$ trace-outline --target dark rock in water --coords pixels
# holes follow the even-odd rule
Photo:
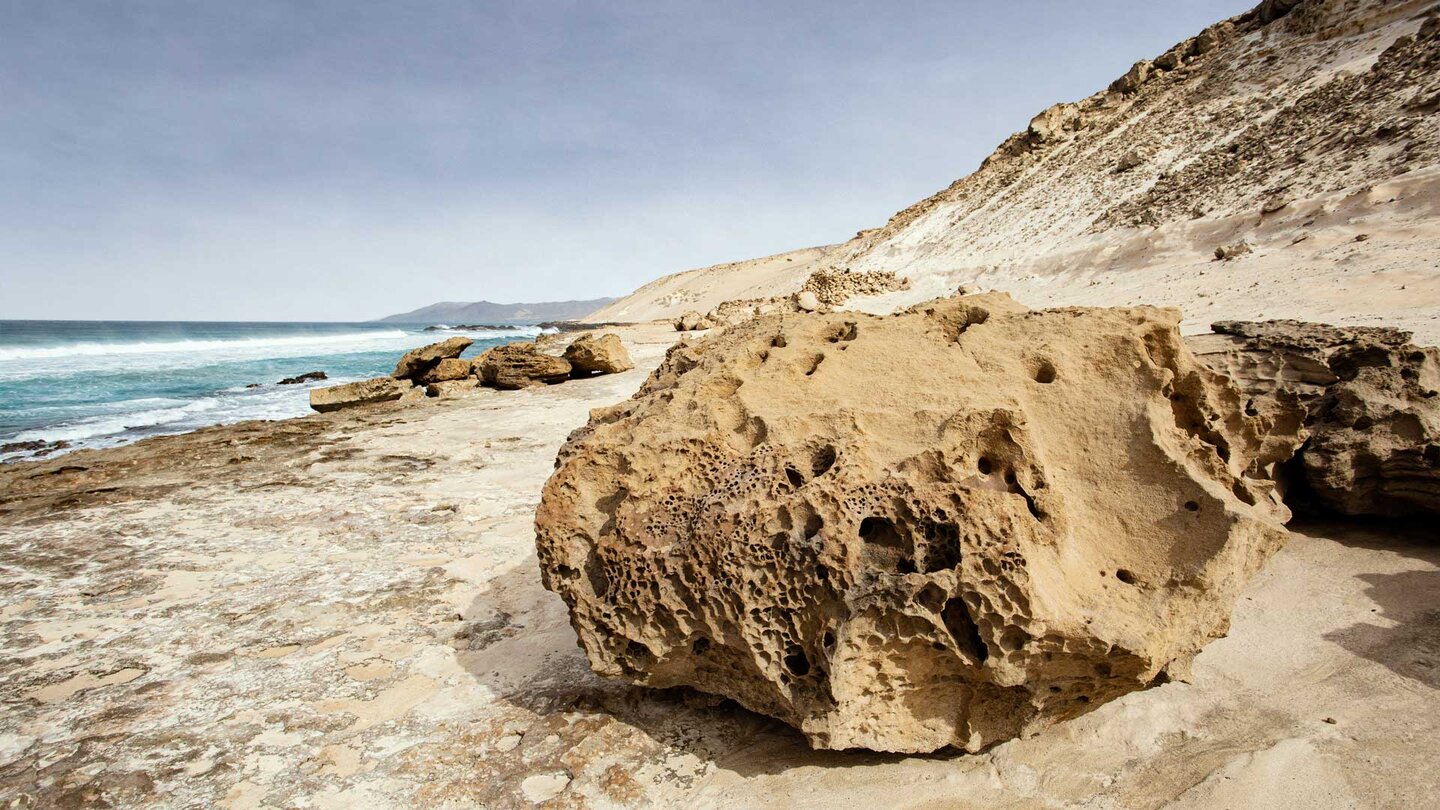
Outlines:
[[[391,376],[397,379],[417,379],[439,364],[441,360],[456,358],[474,343],[468,338],[458,336],[412,350],[401,358]]]
[[[257,383],[246,384],[245,389],[253,389],[262,387],[263,384]]]
[[[1222,321],[1211,325],[1217,334],[1188,339],[1198,356],[1214,369],[1230,376],[1251,398],[1247,408],[1262,412],[1300,402],[1310,437],[1299,453],[1299,468],[1306,488],[1322,508],[1344,514],[1401,517],[1440,513],[1440,357],[1440,349],[1411,345],[1409,332],[1386,327],[1341,327],[1285,320],[1261,322]]]
[[[278,384],[285,385],[299,384],[311,381],[317,381],[329,379],[324,371],[317,370],[301,374],[295,377],[291,377],[280,380]]]
[[[628,326],[632,324],[625,322],[594,322],[596,323],[577,321],[547,321],[536,324],[537,329],[553,329],[560,332],[586,331],[599,328]]]
[[[63,440],[50,441],[38,440],[30,440],[0,444],[0,454],[26,453],[33,457],[40,457],[70,447],[70,442]]]
[[[519,331],[522,327],[514,325],[494,324],[459,324],[461,325],[449,326],[435,325],[427,327],[423,330],[428,332],[437,331],[477,331],[481,330],[496,331]]]

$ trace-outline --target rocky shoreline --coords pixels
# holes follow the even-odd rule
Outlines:
[[[895,785],[906,784],[906,806],[1008,807],[1095,800],[1126,807],[1231,801],[1281,772],[1294,795],[1339,807],[1376,793],[1419,807],[1440,787],[1422,759],[1440,740],[1433,660],[1425,650],[1426,617],[1440,594],[1440,559],[1424,528],[1306,523],[1241,594],[1228,636],[1199,653],[1192,678],[1122,697],[1079,718],[976,755],[899,756],[816,751],[785,725],[690,692],[640,689],[592,675],[560,600],[543,590],[533,548],[532,515],[560,444],[592,409],[623,401],[661,361],[676,336],[664,324],[619,331],[637,367],[627,372],[499,395],[389,403],[284,421],[219,427],[0,469],[0,578],[5,728],[0,737],[0,791],[42,807],[102,799],[113,805],[366,806],[559,804],[596,807],[651,805],[821,807],[866,800],[894,805]]]

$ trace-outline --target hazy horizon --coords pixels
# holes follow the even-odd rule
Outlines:
[[[1132,64],[1255,2],[1021,2],[1003,7],[925,2],[866,4],[535,3],[518,6],[441,2],[410,10],[386,3],[109,4],[0,1],[0,306],[0,319],[365,321],[443,301],[537,302],[619,296],[665,273],[847,239],[973,170],[997,144],[1046,106],[1098,91]]]

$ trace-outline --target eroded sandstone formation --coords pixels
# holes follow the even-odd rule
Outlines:
[[[734,700],[800,728],[815,747],[920,752],[953,745],[972,751],[1078,714],[1135,689],[1181,674],[1204,643],[1224,633],[1238,588],[1282,542],[1287,514],[1270,476],[1299,442],[1294,414],[1245,413],[1242,392],[1195,360],[1178,336],[1178,312],[1148,308],[1027,311],[1002,294],[940,299],[895,316],[790,313],[758,317],[694,344],[678,344],[632,400],[593,414],[563,447],[537,513],[537,546],[544,582],[570,605],[573,626],[596,672],[656,687],[687,685]]]
[[[563,352],[563,358],[571,364],[573,374],[577,376],[600,374],[620,373],[634,368],[634,364],[618,335],[610,333],[597,336],[583,335],[575,339]]]
[[[1263,322],[1224,321],[1212,325],[1217,334],[1189,339],[1203,362],[1232,377],[1250,397],[1246,406],[1252,410],[1286,409],[1296,402],[1303,404],[1309,438],[1298,456],[1307,491],[1325,508],[1348,515],[1406,517],[1440,513],[1440,365],[1440,349],[1412,345],[1408,331],[1379,327],[1342,327],[1282,320]]]
[[[312,409],[319,412],[327,412],[361,405],[398,400],[413,387],[409,381],[386,377],[381,377],[335,386],[313,389],[309,393],[309,401]]]
[[[457,336],[412,350],[401,358],[391,376],[397,379],[418,379],[446,359],[457,358],[474,343],[472,339]]]
[[[541,353],[533,343],[512,343],[489,349],[474,361],[484,385],[503,390],[512,390],[541,385],[558,383],[569,379],[572,370],[569,362],[561,358]]]
[[[858,296],[876,295],[908,288],[910,282],[889,271],[850,272],[846,270],[826,269],[811,273],[799,293],[812,293],[819,304],[830,306],[842,304],[850,298]]]

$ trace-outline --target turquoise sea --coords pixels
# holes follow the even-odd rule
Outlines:
[[[255,419],[281,419],[307,415],[309,389],[388,374],[404,351],[460,333],[477,341],[464,355],[470,357],[493,345],[534,337],[540,329],[457,331],[425,331],[425,325],[354,323],[39,321],[0,321],[0,443],[66,441],[71,449],[122,444],[152,435],[186,432],[203,426]],[[328,381],[278,386],[280,379],[318,370],[325,371]],[[0,461],[20,457],[14,452],[0,454]]]

